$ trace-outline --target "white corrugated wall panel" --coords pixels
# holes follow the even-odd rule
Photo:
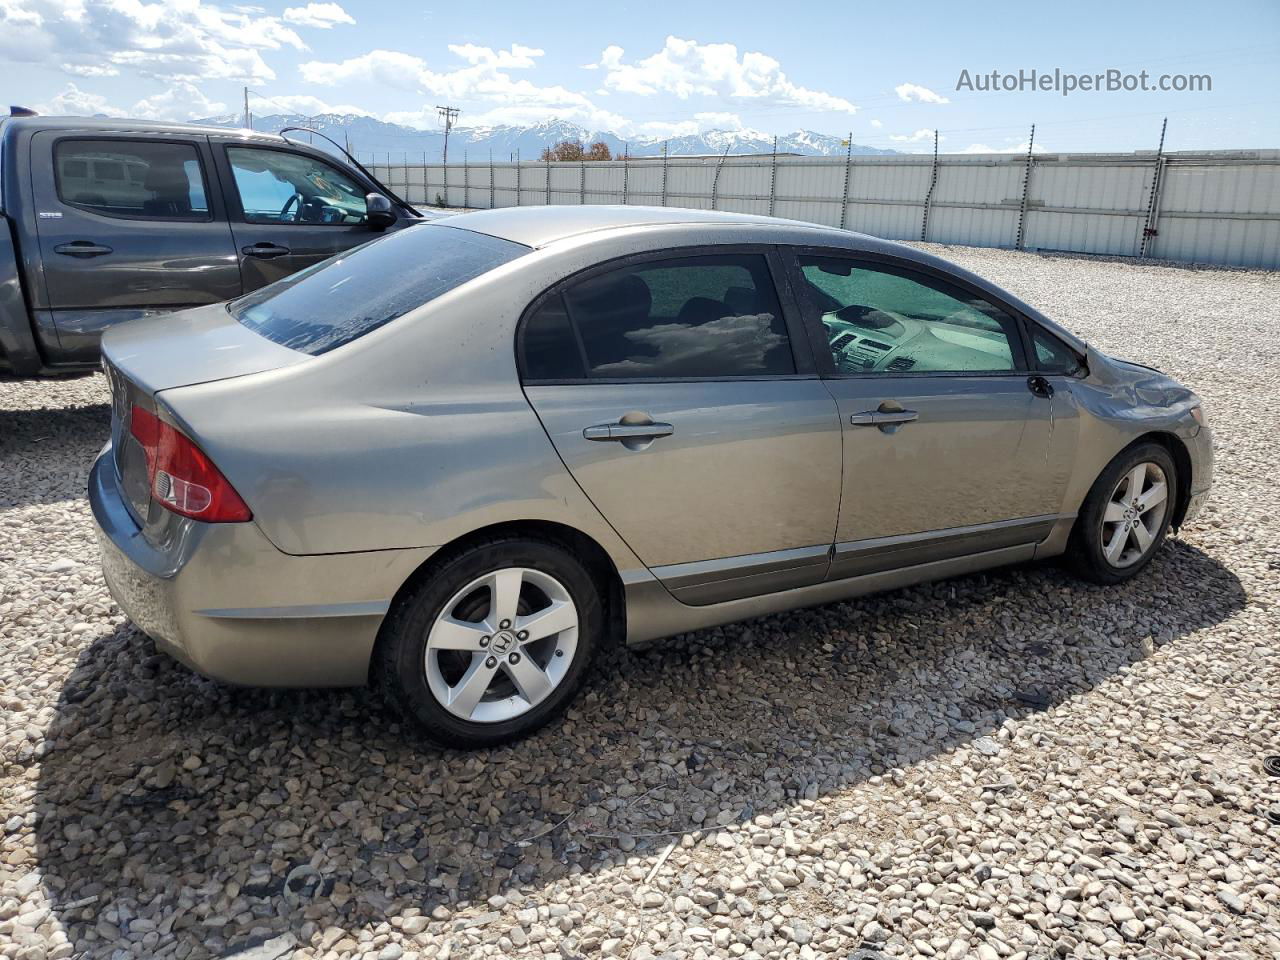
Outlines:
[[[902,240],[919,240],[922,206],[907,204],[883,204],[860,202],[850,204],[846,227],[851,230],[887,239]]]
[[[1149,242],[1148,255],[1156,258],[1210,264],[1272,269],[1280,269],[1280,220],[1207,218],[1178,217],[1172,215],[1161,217],[1158,223],[1158,235]]]
[[[1152,163],[1110,165],[1095,163],[1067,164],[1059,162],[1036,162],[1032,168],[1030,196],[1033,203],[1046,207],[1145,212],[1153,169]]]
[[[437,164],[369,162],[372,173],[412,203],[466,206],[601,203],[622,203],[624,176],[630,204],[661,205],[665,167],[667,205],[709,209],[714,185],[717,209],[767,215],[772,177],[775,215],[840,226],[846,166],[844,158],[776,158],[765,156],[647,159],[580,164],[524,163],[518,172],[521,194],[516,198],[516,164]],[[1155,258],[1280,269],[1280,151],[1167,154],[1155,229],[1145,252]],[[1024,231],[1026,248],[1133,256],[1140,251],[1156,158],[1106,155],[1037,155],[1032,168]],[[1010,247],[1016,240],[1025,158],[1010,155],[940,156],[928,220],[929,241]],[[856,158],[849,167],[848,208],[843,224],[850,229],[894,239],[918,240],[933,167],[931,156]]]
[[[930,212],[926,239],[931,242],[977,246],[1002,247],[1013,247],[1016,241],[1018,217],[1018,210],[995,210],[964,206],[940,206],[935,203]]]
[[[1030,210],[1027,215],[1024,245],[1026,249],[1035,250],[1039,249],[1113,255],[1132,256],[1137,253],[1141,231],[1144,220],[1138,217],[1095,214],[1076,214]]]
[[[741,202],[735,204],[730,198],[748,198],[747,207],[756,208],[750,201],[764,200],[764,214],[768,212],[768,199],[770,191],[770,165],[754,159],[747,161],[742,158],[727,158],[720,169],[716,192],[719,199],[717,210],[741,210],[746,209]]]
[[[550,204],[579,204],[581,199],[582,191],[581,177],[582,173],[581,165],[576,164],[551,164],[549,168],[550,182]]]
[[[700,209],[709,209],[711,205],[711,196],[715,175],[715,160],[707,160],[671,159],[667,165],[667,205]]]
[[[662,193],[662,169],[660,164],[631,162],[628,171],[628,192],[627,203],[634,205],[660,206]]]

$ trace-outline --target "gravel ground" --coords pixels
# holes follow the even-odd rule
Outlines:
[[[0,957],[127,957],[630,957],[1251,957],[1280,956],[1280,816],[1280,780],[1263,772],[1263,756],[1280,752],[1280,483],[1280,276],[946,247],[940,252],[1010,288],[1111,352],[1164,368],[1202,392],[1220,446],[1212,505],[1130,586],[1085,588],[1051,566],[1000,571],[689,635],[656,650],[607,656],[567,720],[516,746],[466,756],[425,746],[364,692],[235,690],[198,678],[163,656],[123,618],[103,589],[84,491],[87,466],[108,431],[107,391],[100,377],[57,383],[0,383]]]

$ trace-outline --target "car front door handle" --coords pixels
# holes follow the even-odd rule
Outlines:
[[[268,242],[261,242],[241,247],[244,255],[260,259],[273,259],[291,254],[290,248]]]
[[[59,254],[85,259],[105,255],[112,253],[113,249],[109,246],[98,244],[92,241],[82,240],[60,244],[54,247],[54,251]]]
[[[594,424],[583,429],[584,439],[595,441],[624,441],[649,440],[672,435],[674,431],[673,424],[660,422],[638,423],[618,423]]]
[[[907,410],[885,411],[878,410],[855,413],[850,416],[850,424],[860,426],[876,426],[899,425],[915,421],[919,415],[917,411]]]

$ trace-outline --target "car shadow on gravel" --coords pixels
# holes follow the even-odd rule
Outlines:
[[[94,404],[45,408],[0,409],[0,508],[67,501],[83,497],[88,469],[97,452],[109,438],[111,414],[108,404]]]
[[[966,746],[985,780],[1000,780],[1001,725],[1099,687],[1120,670],[1230,616],[1246,603],[1240,581],[1213,557],[1175,540],[1135,583],[1108,589],[1081,586],[1051,565],[998,571],[691,634],[649,651],[608,653],[566,719],[519,744],[468,754],[437,749],[400,725],[371,692],[239,690],[200,679],[162,655],[130,625],[92,641],[65,682],[47,741],[16,761],[36,765],[38,863],[53,907],[78,954],[103,957],[130,940],[147,948],[185,940],[193,957],[212,956],[312,923],[352,930],[414,908],[483,906],[486,897],[515,888],[531,894],[572,874],[594,872],[661,851],[671,841],[819,798],[890,770]],[[461,921],[455,917],[428,930],[443,935]]]

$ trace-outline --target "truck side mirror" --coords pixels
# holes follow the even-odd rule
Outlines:
[[[389,199],[381,194],[371,192],[366,195],[367,222],[370,229],[376,231],[382,231],[394,224],[397,218]]]

